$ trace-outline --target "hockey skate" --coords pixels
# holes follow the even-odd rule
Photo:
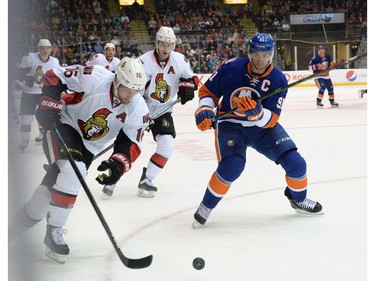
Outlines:
[[[209,216],[212,209],[211,209],[207,207],[202,203],[201,203],[198,208],[194,215],[194,220],[192,224],[192,226],[194,229],[202,226],[205,224]]]
[[[321,101],[317,101],[317,108],[319,109],[323,109],[324,105]]]
[[[40,134],[36,137],[35,137],[34,141],[37,143],[41,143],[43,140],[43,134]]]
[[[105,185],[102,190],[103,194],[102,195],[102,199],[106,200],[107,199],[111,197],[113,195],[114,189],[117,186],[114,184],[112,185]]]
[[[311,215],[323,215],[324,213],[322,209],[322,207],[320,203],[307,198],[306,198],[301,202],[296,202],[293,198],[288,187],[285,188],[284,194],[288,199],[289,200],[292,207],[294,209],[296,213],[300,214]]]
[[[330,101],[331,107],[335,108],[339,107],[339,104],[338,103],[334,101]]]
[[[24,140],[22,141],[21,142],[18,146],[18,147],[21,152],[25,151],[25,150],[27,147],[29,143],[29,142]]]
[[[69,248],[67,244],[65,242],[62,235],[67,233],[66,229],[64,229],[61,227],[55,227],[51,225],[47,224],[47,228],[46,235],[44,241],[44,242],[46,246],[45,254],[50,258],[60,263],[65,263],[66,259],[69,254]]]
[[[147,168],[145,168],[144,166],[143,171],[140,181],[138,185],[138,190],[137,194],[139,197],[152,198],[154,197],[156,192],[157,192],[157,189],[153,184],[146,176],[146,172]]]

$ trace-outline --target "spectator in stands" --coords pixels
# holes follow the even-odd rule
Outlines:
[[[102,53],[104,51],[103,47],[98,39],[93,47],[93,51],[96,53]]]

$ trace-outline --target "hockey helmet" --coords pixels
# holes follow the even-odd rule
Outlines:
[[[115,49],[115,45],[112,43],[106,43],[105,47],[104,45],[104,50],[108,49],[106,48],[111,48]]]
[[[158,41],[174,43],[176,42],[176,37],[172,28],[171,27],[163,26],[157,31],[156,36],[156,41]]]
[[[120,85],[123,85],[130,89],[142,91],[144,89],[147,81],[146,76],[142,62],[138,59],[128,58],[130,57],[124,57],[120,62],[117,67],[115,73],[115,89],[117,90]]]
[[[252,38],[250,42],[250,52],[272,52],[273,54],[275,44],[273,39],[271,35],[269,34],[263,33],[259,33],[258,31]]]
[[[41,47],[51,47],[51,42],[47,39],[40,39],[38,43],[38,48]]]

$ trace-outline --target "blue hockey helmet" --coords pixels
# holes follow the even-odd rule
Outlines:
[[[322,49],[325,49],[325,46],[323,45],[319,45],[317,48],[318,51]]]
[[[252,38],[250,42],[250,52],[273,52],[275,44],[273,39],[271,35],[266,33],[261,33],[257,32]]]
[[[255,69],[259,72],[259,71],[263,71],[272,63],[272,59],[274,54],[274,48],[275,44],[273,39],[271,35],[266,33],[256,33],[252,38],[250,42],[248,55],[251,63]]]

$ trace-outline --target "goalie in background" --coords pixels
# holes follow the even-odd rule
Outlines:
[[[314,80],[316,85],[318,89],[318,95],[316,100],[317,108],[322,109],[324,105],[322,102],[324,95],[325,91],[327,90],[329,98],[329,101],[332,107],[338,107],[339,105],[335,100],[333,83],[329,75],[329,69],[318,76]],[[310,71],[314,73],[334,67],[336,63],[332,59],[330,55],[326,53],[325,47],[323,45],[319,45],[317,49],[317,53],[315,57],[313,57],[309,63],[308,67]]]

